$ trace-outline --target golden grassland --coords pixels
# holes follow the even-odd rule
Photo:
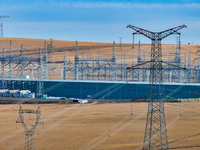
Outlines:
[[[92,149],[97,150],[136,150],[142,148],[146,119],[147,103],[133,103],[133,115],[130,115],[131,105],[130,103],[91,104],[90,104],[55,104],[33,105],[21,105],[25,109],[36,109],[39,105],[41,108],[41,117],[40,121],[44,121],[44,129],[42,125],[38,125],[35,134],[35,145],[37,150],[88,150]],[[170,149],[184,150],[199,149],[200,147],[200,114],[199,116],[200,108],[200,102],[182,102],[182,116],[179,118],[179,111],[180,103],[166,103],[165,108],[169,145]],[[18,117],[18,113],[19,105],[0,105],[0,119],[1,117],[0,126],[0,146],[2,150],[12,149],[19,150],[24,149],[25,136],[23,128],[21,124],[18,124],[16,129],[16,121]],[[25,116],[25,122],[34,121],[34,116]]]

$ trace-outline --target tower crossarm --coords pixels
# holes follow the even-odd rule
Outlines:
[[[20,105],[19,112],[20,122],[21,122],[23,127],[25,131],[32,130],[34,130],[36,127],[39,121],[41,113],[40,108],[39,106],[37,110],[27,109],[22,109],[22,108]],[[36,114],[36,117],[35,124],[32,125],[31,128],[27,128],[29,127],[25,124],[24,119],[24,113],[29,113],[27,114],[31,113],[32,114]]]
[[[132,34],[141,34],[147,37],[148,38],[153,39],[151,38],[155,36],[153,36],[154,34],[154,33],[145,29],[140,28],[132,25],[128,25],[127,28],[130,28],[136,31],[136,32]]]
[[[128,25],[127,28],[130,28],[136,31],[136,32],[132,34],[141,34],[152,40],[161,40],[172,34],[176,33],[179,34],[177,31],[183,28],[186,28],[187,26],[183,24],[183,25],[178,26],[167,30],[165,30],[161,32],[155,32],[149,31],[145,29],[137,27],[132,25]]]
[[[183,24],[183,25],[178,26],[164,31],[160,32],[157,33],[160,34],[160,40],[161,40],[172,34],[176,33],[177,34],[181,34],[178,32],[177,31],[183,28],[186,28],[187,26]]]

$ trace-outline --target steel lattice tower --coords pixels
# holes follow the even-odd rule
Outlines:
[[[39,68],[38,66],[38,72],[36,73],[38,73],[37,77],[38,75],[38,79],[37,86],[38,86],[37,91],[37,97],[40,96],[42,96],[44,93],[44,82],[42,80],[44,77],[44,73],[43,75],[44,70],[44,66],[43,63],[44,65],[42,55],[41,48],[39,48],[39,60],[38,64]]]
[[[163,82],[162,59],[162,55],[161,40],[172,34],[177,33],[175,34],[179,33],[177,31],[181,29],[186,27],[185,25],[181,25],[161,32],[152,32],[135,26],[129,25],[128,24],[127,28],[130,28],[136,31],[133,35],[137,34],[141,34],[147,37],[147,38],[151,39],[152,43],[151,44],[151,62],[150,73],[151,95],[148,104],[147,120],[146,121],[145,133],[144,140],[143,149],[147,149],[151,150],[156,149],[169,149],[168,143],[167,130],[165,119],[164,106],[164,97],[162,84]]]
[[[39,122],[40,117],[41,113],[40,108],[39,106],[37,110],[27,109],[23,110],[21,106],[20,105],[19,112],[19,119],[18,123],[22,123],[23,127],[25,131],[25,150],[34,150],[35,146],[34,148],[34,136],[35,130]],[[24,113],[29,113],[36,114],[36,119],[35,124],[31,125],[31,127],[28,127],[25,123],[24,117]]]

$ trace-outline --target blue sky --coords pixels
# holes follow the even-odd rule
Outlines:
[[[1,19],[4,24],[4,36],[9,37],[34,38],[47,39],[52,38],[56,40],[61,40],[103,42],[111,42],[114,40],[119,43],[119,37],[122,37],[122,42],[131,42],[132,38],[131,34],[133,31],[125,27],[130,24],[144,28],[153,31],[160,31],[183,24],[185,24],[189,27],[181,30],[182,36],[182,43],[193,43],[200,44],[200,0],[167,0],[169,1],[147,0],[142,1],[136,0],[100,0],[79,0],[77,1],[67,0],[4,0],[4,1],[0,0],[0,9],[1,15],[9,15],[11,18]],[[163,40],[163,43],[176,43],[176,36],[174,35]],[[141,42],[150,43],[150,40],[138,34],[136,41],[141,40]]]

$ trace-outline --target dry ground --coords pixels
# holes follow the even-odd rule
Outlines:
[[[146,119],[147,103],[134,103],[133,107],[134,111],[134,116],[130,115],[131,103],[113,103],[111,104],[57,104],[35,105],[21,105],[25,108],[36,108],[40,105],[42,113],[41,119],[44,123],[44,129],[42,125],[38,125],[35,135],[35,145],[37,150],[92,150],[90,149],[98,150],[130,150],[141,149],[143,141],[144,132]],[[179,103],[167,103],[165,109],[168,128],[168,136],[170,149],[182,149],[186,150],[195,149],[200,149],[200,102],[182,102],[182,117],[179,117]],[[18,113],[19,105],[0,105],[0,119],[1,117],[0,126],[0,144],[1,150],[6,150],[13,149],[20,150],[24,148],[24,143],[25,135],[21,124],[18,124],[16,129],[16,121],[18,117]],[[30,118],[26,115],[26,122],[32,121],[35,117],[31,116]]]

